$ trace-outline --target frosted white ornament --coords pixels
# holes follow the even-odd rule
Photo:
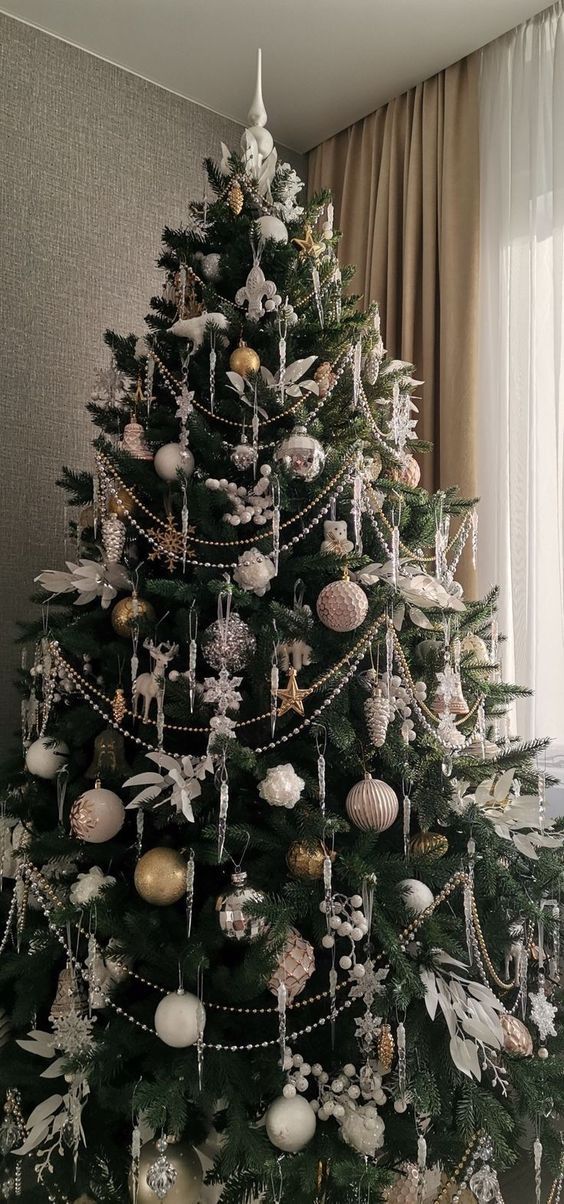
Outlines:
[[[384,1123],[374,1107],[370,1103],[349,1111],[341,1127],[341,1137],[345,1142],[363,1156],[374,1157],[376,1151],[384,1145]]]
[[[244,590],[261,597],[270,589],[270,581],[275,575],[274,565],[271,560],[257,549],[253,548],[239,556],[237,567],[233,574],[235,582]]]
[[[260,234],[264,241],[269,239],[281,244],[286,244],[288,241],[288,231],[284,223],[278,218],[272,215],[264,215],[259,217],[256,223],[260,231]]]
[[[175,993],[168,994],[161,1000],[155,1012],[154,1023],[156,1033],[163,1042],[173,1048],[184,1048],[196,1044],[199,1034],[204,1030],[206,1019],[205,1008],[195,995],[180,990]]]
[[[54,742],[45,737],[40,737],[29,746],[26,752],[25,761],[26,767],[30,773],[47,780],[54,779],[64,764],[69,752],[67,745],[63,742]]]
[[[266,1130],[270,1141],[277,1148],[286,1153],[295,1153],[303,1149],[314,1136],[316,1128],[316,1116],[309,1103],[300,1094],[290,1098],[278,1097],[270,1106],[265,1117]]]
[[[220,254],[215,251],[204,256],[201,261],[201,267],[202,273],[206,280],[211,281],[215,281],[218,277],[220,273],[220,263],[221,259]]]
[[[347,795],[346,804],[346,811],[351,820],[360,830],[382,832],[388,829],[396,820],[399,810],[399,800],[394,790],[386,783],[373,777],[367,773],[362,781],[353,786]]]
[[[421,881],[416,879],[405,879],[398,884],[398,888],[401,892],[405,903],[406,909],[411,915],[418,916],[434,903],[434,897],[429,887]]]
[[[190,476],[194,470],[194,458],[189,448],[183,449],[180,444],[171,442],[160,447],[154,456],[154,469],[163,480],[171,482],[176,480],[178,470],[182,471],[186,476]]]
[[[290,762],[281,765],[269,768],[266,776],[259,785],[258,790],[259,796],[273,806],[280,806],[291,810],[298,802],[305,785],[304,781],[295,771]]]

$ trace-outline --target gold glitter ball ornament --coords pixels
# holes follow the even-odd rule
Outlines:
[[[258,373],[261,365],[260,357],[255,350],[249,347],[245,343],[241,343],[231,354],[229,362],[231,371],[235,372],[244,378],[253,373]]]
[[[196,1152],[189,1143],[182,1141],[175,1142],[169,1138],[166,1150],[166,1159],[176,1173],[174,1184],[166,1192],[166,1204],[200,1204],[201,1199],[203,1172],[200,1160]],[[136,1204],[156,1204],[157,1196],[147,1182],[147,1175],[159,1156],[156,1141],[151,1141],[142,1146],[139,1164],[139,1180],[136,1195],[131,1175],[129,1185],[130,1200],[135,1199]]]
[[[407,453],[402,464],[392,466],[387,473],[390,479],[414,489],[419,483],[421,475],[421,470],[418,462],[412,454]]]
[[[279,986],[283,983],[286,987],[288,1003],[298,996],[315,970],[315,957],[313,947],[297,930],[291,928],[279,958],[278,964],[268,983],[269,990],[276,996]]]
[[[332,582],[325,586],[318,597],[316,606],[318,617],[324,625],[331,630],[340,633],[348,632],[357,629],[364,621],[368,612],[368,599],[366,593],[359,585],[345,577],[343,580]]]
[[[110,513],[115,515],[122,520],[128,515],[133,512],[135,505],[135,499],[129,490],[125,486],[121,486],[114,487],[108,498],[108,509]]]
[[[348,792],[345,805],[348,817],[355,826],[363,831],[371,831],[382,832],[388,829],[396,820],[399,810],[399,803],[398,798],[393,788],[383,781],[374,778],[368,774]]]
[[[286,858],[288,867],[293,876],[299,879],[312,881],[319,880],[323,877],[324,860],[328,855],[333,862],[336,855],[327,851],[321,842],[309,843],[302,841],[295,841],[289,847]]]
[[[120,636],[126,638],[131,637],[133,627],[142,623],[146,625],[156,620],[156,614],[151,604],[145,600],[133,596],[120,599],[114,606],[111,613],[111,620],[114,631]]]
[[[174,849],[163,847],[156,847],[146,852],[139,860],[135,869],[134,882],[138,894],[147,902],[156,906],[168,906],[180,900],[186,892],[187,868],[186,863],[180,853]]]
[[[243,208],[244,200],[244,194],[239,182],[235,180],[230,186],[227,196],[227,203],[232,213],[236,216],[240,214]]]
[[[516,1057],[525,1058],[533,1055],[533,1043],[531,1035],[525,1024],[515,1016],[503,1012],[500,1016],[501,1026],[504,1032],[503,1049],[508,1053]]]
[[[411,855],[415,857],[427,857],[433,859],[439,859],[446,855],[449,847],[447,837],[442,834],[428,831],[421,831],[412,837],[409,844]]]

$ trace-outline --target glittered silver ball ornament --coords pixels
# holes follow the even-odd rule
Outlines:
[[[247,873],[241,870],[236,870],[231,877],[231,886],[226,892],[218,897],[216,905],[220,926],[225,936],[229,939],[239,941],[252,941],[265,933],[268,927],[266,920],[262,917],[249,914],[247,909],[249,905],[260,903],[264,900],[264,895],[259,891],[247,885]]]
[[[256,648],[256,639],[245,622],[236,614],[231,613],[227,623],[217,620],[209,626],[203,634],[201,642],[202,652],[207,662],[218,672],[223,666],[231,673],[236,672],[243,668],[253,656]]]
[[[255,464],[258,456],[258,452],[248,441],[247,436],[242,436],[239,444],[235,447],[231,453],[230,458],[234,465],[241,471],[247,470]]]
[[[318,617],[325,626],[331,630],[341,633],[352,631],[362,624],[368,612],[368,598],[362,587],[346,578],[330,583],[319,594],[316,605]]]
[[[282,441],[275,453],[275,459],[282,462],[288,470],[291,476],[306,481],[313,481],[321,472],[325,464],[326,454],[320,442],[308,433],[306,426],[296,426],[287,438]]]
[[[366,774],[363,780],[352,787],[347,796],[346,803],[346,810],[349,817],[356,827],[364,831],[371,831],[382,832],[392,826],[398,816],[399,808],[398,798],[394,790],[384,781],[373,779],[370,774]]]

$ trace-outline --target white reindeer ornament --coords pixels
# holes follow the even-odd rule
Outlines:
[[[157,712],[161,712],[164,693],[166,667],[178,652],[178,645],[165,642],[155,645],[152,640],[146,639],[143,646],[148,649],[151,659],[154,663],[151,671],[140,675],[136,679],[133,686],[133,715],[137,718],[140,698],[144,698],[143,719],[147,723],[153,699],[157,704]]]

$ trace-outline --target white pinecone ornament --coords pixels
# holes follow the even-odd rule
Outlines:
[[[374,747],[380,748],[385,744],[388,727],[391,717],[391,710],[390,703],[381,686],[377,685],[364,705],[364,711],[368,733]]]
[[[102,539],[105,559],[107,564],[119,562],[125,545],[126,529],[124,524],[116,515],[112,514],[105,518],[102,522]]]

